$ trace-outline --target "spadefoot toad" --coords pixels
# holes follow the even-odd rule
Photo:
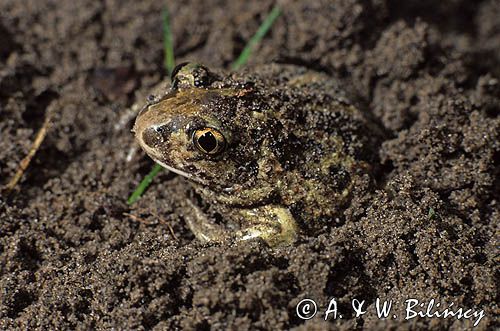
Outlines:
[[[164,167],[186,178],[200,197],[222,216],[222,224],[206,214],[194,200],[186,200],[190,210],[185,216],[189,227],[198,239],[204,241],[220,241],[231,237],[243,240],[260,237],[272,246],[293,241],[299,230],[326,222],[339,216],[349,201],[354,187],[367,172],[373,159],[373,143],[375,139],[363,114],[349,102],[336,82],[327,76],[295,66],[274,64],[260,67],[242,73],[218,74],[198,63],[182,63],[173,71],[171,88],[162,95],[151,97],[137,117],[133,131],[142,149],[155,161]]]

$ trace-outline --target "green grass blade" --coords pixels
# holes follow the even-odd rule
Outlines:
[[[126,202],[130,205],[136,202],[151,183],[157,174],[163,169],[160,165],[156,164],[155,164],[153,168],[147,176],[143,179],[139,185],[132,194]]]
[[[252,51],[256,44],[258,44],[269,30],[277,18],[280,16],[281,12],[280,8],[277,6],[275,6],[268,15],[258,29],[254,36],[250,39],[245,47],[237,59],[231,64],[231,69],[236,70],[240,69],[244,65],[247,63]]]
[[[162,13],[162,17],[164,46],[164,65],[169,75],[170,75],[175,66],[175,61],[173,47],[173,41],[171,29],[170,24],[169,13],[167,8],[165,8]],[[136,202],[142,195],[147,188],[151,183],[156,176],[163,168],[156,163],[149,173],[140,183],[128,199],[127,202],[130,205]]]
[[[173,39],[170,24],[169,13],[167,8],[165,8],[162,13],[163,30],[164,42],[164,66],[170,76],[175,65],[174,51],[173,48]]]

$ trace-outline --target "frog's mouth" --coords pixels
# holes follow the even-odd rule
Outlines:
[[[177,169],[162,162],[157,159],[153,160],[164,168],[175,173],[184,177],[192,181],[205,186],[208,186],[208,182],[203,180],[200,178],[193,176],[193,175],[179,169]]]

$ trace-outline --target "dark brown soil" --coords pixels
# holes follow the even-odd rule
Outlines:
[[[499,0],[398,1],[394,0],[280,1],[283,13],[251,58],[251,64],[276,62],[298,64],[328,73],[349,87],[361,104],[385,129],[387,138],[378,150],[382,163],[376,191],[361,188],[345,213],[345,222],[317,238],[305,236],[291,248],[271,249],[259,242],[204,246],[196,242],[184,223],[181,203],[186,191],[185,180],[164,171],[139,202],[130,208],[125,200],[153,165],[141,152],[128,163],[125,156],[134,143],[129,124],[123,129],[114,129],[124,111],[164,77],[161,12],[164,1],[78,1],[0,0],[0,182],[5,185],[27,152],[48,110],[55,112],[48,135],[14,194],[0,197],[0,329],[8,329],[262,329],[364,329],[459,330],[473,325],[464,319],[419,318],[405,321],[402,314],[396,319],[379,320],[374,313],[375,298],[392,299],[400,314],[407,299],[432,300],[465,308],[484,309],[485,315],[477,329],[495,329],[498,325],[498,247],[500,211],[500,6]],[[177,61],[195,60],[213,67],[227,67],[245,45],[272,6],[272,1],[169,1]],[[344,319],[324,321],[321,313],[306,322],[296,316],[295,305],[303,298],[315,299],[322,313],[334,296]],[[368,313],[356,319],[350,305],[352,299],[366,300]]]

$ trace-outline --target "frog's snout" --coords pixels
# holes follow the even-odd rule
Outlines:
[[[161,146],[166,144],[169,140],[171,133],[172,135],[172,130],[166,125],[162,125],[160,126],[155,126],[147,128],[141,132],[136,133],[136,137],[138,136],[141,141],[149,147],[155,149]]]
[[[158,114],[162,115],[155,109],[148,109],[148,111],[142,113],[137,116],[132,132],[135,134],[135,137],[142,147],[147,147],[151,149],[156,149],[168,142],[172,133],[177,130],[177,127],[175,121],[170,121],[165,118],[163,118]]]

